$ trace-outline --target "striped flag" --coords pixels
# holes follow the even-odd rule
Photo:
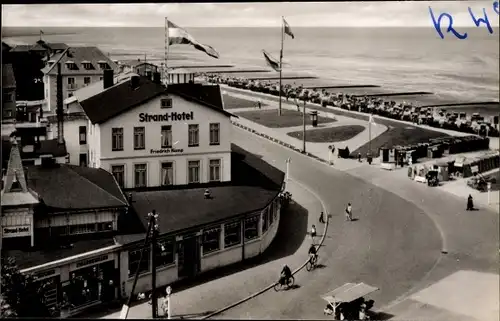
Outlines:
[[[264,50],[262,50],[264,57],[268,65],[274,69],[275,71],[279,71],[280,69],[280,65],[278,60],[274,58],[268,53]]]
[[[294,35],[291,29],[291,28],[287,22],[284,18],[283,16],[284,29],[284,33],[288,35],[293,39],[294,39]]]
[[[197,49],[204,52],[210,56],[214,58],[219,58],[219,53],[212,47],[208,45],[202,44],[200,43],[184,29],[176,25],[168,20],[168,31],[169,45],[180,44],[191,44]]]

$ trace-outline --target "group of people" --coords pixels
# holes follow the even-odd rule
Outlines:
[[[298,100],[306,102],[310,102],[327,106],[334,106],[344,109],[367,113],[372,113],[385,117],[438,127],[443,127],[459,131],[475,133],[477,129],[473,122],[460,119],[458,113],[435,113],[433,108],[423,108],[408,102],[397,103],[396,101],[390,101],[377,97],[362,95],[351,95],[339,93],[332,93],[324,89],[308,88],[295,83],[291,84],[283,84],[281,88],[281,94],[287,100],[294,99],[298,107]],[[275,95],[279,95],[280,91],[279,83],[273,80],[253,80],[240,77],[232,77],[216,74],[200,74],[208,81],[214,83],[225,84],[234,87]],[[498,136],[499,132],[494,126],[483,119],[482,123],[487,130],[489,136]]]

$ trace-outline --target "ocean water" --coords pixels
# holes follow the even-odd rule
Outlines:
[[[442,40],[437,34],[434,27],[418,28],[293,28],[295,40],[285,36],[284,51],[284,71],[305,73],[321,77],[322,83],[343,84],[368,84],[381,85],[393,91],[431,91],[444,100],[455,99],[459,101],[499,101],[499,28],[494,29],[494,34],[489,34],[486,28],[472,28],[465,30],[470,34],[466,40],[459,40],[448,34]],[[186,28],[198,41],[211,45],[220,53],[221,58],[217,60],[209,57],[190,46],[178,45],[169,47],[171,56],[211,64],[231,64],[244,67],[267,67],[260,50],[265,49],[278,59],[279,55],[281,36],[279,28]],[[164,58],[164,28],[79,28],[44,28],[44,40],[48,42],[64,42],[70,45],[94,45],[117,59],[143,57],[147,53],[148,60]],[[38,28],[2,28],[3,40],[10,44],[33,43],[39,39]]]

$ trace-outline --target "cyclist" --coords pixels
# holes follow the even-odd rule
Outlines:
[[[284,285],[286,284],[288,280],[292,275],[290,268],[285,264],[283,267],[282,272],[281,270],[280,284]]]
[[[317,256],[318,257],[316,248],[314,244],[313,243],[309,249],[308,253],[310,257],[310,261],[313,265],[317,260]]]

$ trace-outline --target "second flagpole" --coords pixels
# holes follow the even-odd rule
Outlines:
[[[284,35],[284,17],[282,17],[281,36],[281,45],[280,56],[280,60],[279,83],[279,104],[278,115],[281,116],[282,100],[282,61],[283,55]]]

